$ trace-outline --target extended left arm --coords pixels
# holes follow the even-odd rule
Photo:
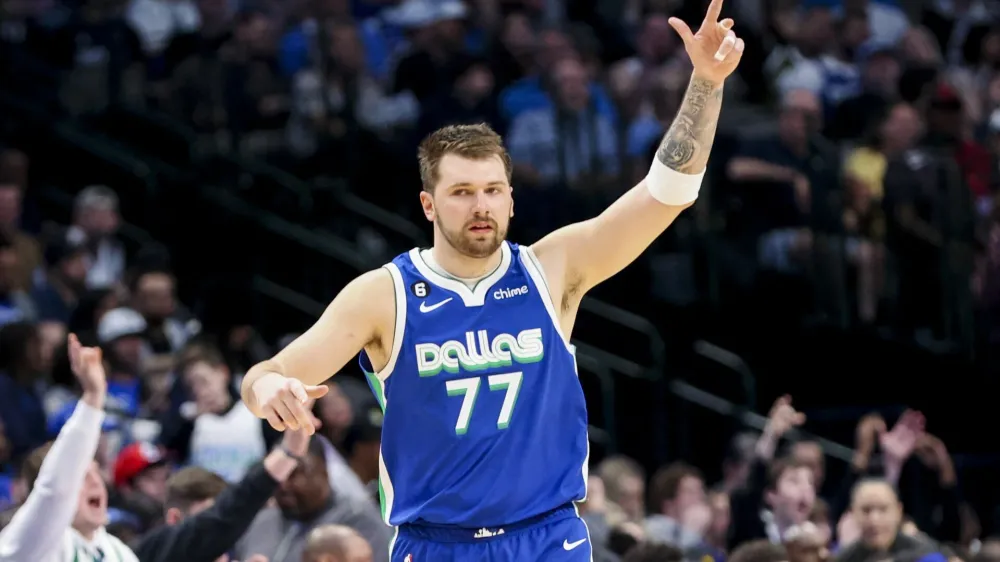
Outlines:
[[[534,245],[535,252],[554,254],[565,263],[565,285],[567,292],[582,294],[623,269],[632,262],[693,202],[713,144],[722,102],[722,83],[700,77],[694,73],[678,113],[660,144],[650,174],[597,217],[557,230]],[[677,184],[677,188],[693,193],[690,199],[680,195],[678,204],[664,204],[662,194],[673,187],[670,180]],[[680,184],[687,183],[689,187],[685,190]]]

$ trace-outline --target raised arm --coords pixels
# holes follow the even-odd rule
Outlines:
[[[71,367],[84,392],[73,413],[46,454],[26,500],[0,535],[0,562],[12,562],[49,560],[60,547],[65,533],[71,527],[87,472],[92,463],[98,446],[104,414],[103,409],[106,392],[106,381],[100,348],[83,348],[76,336],[71,334],[68,343]]]
[[[390,346],[395,315],[393,281],[388,270],[383,268],[365,273],[344,287],[314,325],[271,359],[259,363],[248,371],[242,382],[241,395],[250,410],[257,416],[265,419],[277,430],[305,428],[312,432],[312,418],[304,406],[309,399],[323,396],[329,390],[322,384],[365,348],[384,350]]]
[[[661,142],[648,176],[597,217],[556,231],[534,245],[535,252],[544,263],[559,262],[554,269],[563,272],[563,286],[566,294],[574,293],[580,296],[594,286],[618,272],[637,258],[696,198],[713,143],[721,107],[723,82],[736,67],[742,55],[744,42],[731,31],[733,20],[718,21],[723,0],[713,0],[697,33],[692,33],[686,24],[677,18],[671,18],[670,23],[681,37],[694,66],[692,77],[681,107],[670,128]]]

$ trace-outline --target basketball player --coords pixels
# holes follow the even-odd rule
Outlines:
[[[695,68],[684,102],[661,144],[648,176],[598,217],[560,229],[528,248],[504,241],[513,212],[510,162],[499,137],[485,125],[446,127],[431,134],[419,147],[423,191],[419,196],[426,218],[434,224],[434,248],[413,250],[347,284],[313,327],[274,357],[253,367],[243,380],[242,394],[250,409],[278,430],[310,426],[304,402],[327,392],[321,384],[359,352],[371,386],[384,411],[379,484],[384,520],[398,529],[389,551],[392,562],[507,561],[584,561],[592,558],[589,533],[573,507],[586,495],[588,449],[586,404],[577,376],[570,336],[581,299],[592,287],[626,267],[696,199],[715,134],[724,81],[739,63],[744,43],[731,31],[733,20],[718,21],[723,0],[713,0],[697,33],[677,18],[669,20],[682,39]]]

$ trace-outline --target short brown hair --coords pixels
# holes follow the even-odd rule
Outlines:
[[[441,128],[428,135],[420,144],[418,150],[418,159],[422,184],[425,191],[432,191],[438,180],[438,165],[445,154],[454,154],[465,158],[478,160],[499,156],[504,165],[508,182],[511,178],[512,167],[510,158],[503,144],[502,137],[488,125],[483,123],[472,125],[452,125]]]
[[[54,442],[49,442],[32,451],[22,462],[21,471],[21,476],[25,483],[29,491],[33,489],[34,484],[39,474],[43,462]]]
[[[664,502],[676,499],[682,481],[689,476],[700,480],[704,480],[700,471],[696,468],[684,462],[676,462],[659,468],[651,479],[650,488],[650,509],[656,512],[660,511]]]
[[[227,483],[217,474],[199,467],[192,466],[180,470],[168,479],[165,504],[165,509],[176,508],[186,513],[195,504],[210,499],[214,499],[226,489]]]
[[[774,544],[765,539],[760,539],[741,544],[728,558],[728,562],[786,562],[790,559],[784,546],[778,544]]]
[[[205,363],[212,367],[221,367],[226,366],[225,360],[220,350],[210,342],[206,341],[195,341],[190,343],[181,350],[177,359],[176,372],[182,377],[189,368],[199,363]]]
[[[783,475],[790,470],[802,468],[811,468],[808,464],[792,456],[786,456],[773,461],[768,468],[768,477],[766,490],[776,490],[779,482]]]

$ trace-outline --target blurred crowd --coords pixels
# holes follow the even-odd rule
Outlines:
[[[414,150],[422,135],[449,122],[486,122],[504,134],[513,160],[519,205],[517,226],[525,239],[596,212],[642,177],[683,96],[691,66],[666,17],[701,18],[703,2],[688,0],[1,0],[0,62],[28,55],[57,70],[61,112],[86,121],[120,103],[169,115],[194,131],[201,151],[231,151],[275,164],[307,180],[344,178],[357,194],[405,217],[416,212]],[[32,184],[31,154],[7,145],[0,152],[0,469],[0,561],[91,560],[209,560],[330,561],[385,560],[391,531],[380,522],[377,480],[381,411],[362,379],[340,374],[313,408],[322,430],[314,437],[274,433],[243,406],[236,391],[241,374],[288,341],[266,342],[241,312],[210,324],[179,302],[169,252],[123,244],[116,186],[90,186],[76,194],[70,224],[55,224],[39,211]],[[740,68],[727,84],[723,118],[700,209],[728,248],[723,271],[736,284],[749,268],[810,285],[822,309],[846,294],[848,321],[931,342],[965,333],[955,325],[970,323],[972,343],[996,349],[1000,334],[1000,4],[986,0],[734,0],[725,7],[748,46]],[[778,442],[802,417],[780,399],[763,435],[734,435],[719,484],[709,488],[699,469],[678,462],[647,473],[629,458],[612,457],[595,465],[585,513],[600,560],[788,562],[887,560],[1000,560],[1000,543],[981,528],[961,497],[947,449],[912,411],[893,424],[872,416],[860,421],[854,460],[844,483],[826,482],[823,450],[813,441]],[[53,545],[30,538],[51,502],[79,489],[68,524],[80,538],[67,559],[27,549]],[[102,350],[107,382],[96,408],[87,401],[87,376],[67,359],[67,334]],[[97,465],[77,464],[44,460],[75,451]]]
[[[700,18],[701,0],[128,0],[4,0],[2,38],[10,52],[28,53],[59,71],[62,107],[71,115],[87,118],[119,103],[169,115],[196,133],[200,151],[232,151],[278,165],[305,179],[343,178],[356,193],[404,216],[414,217],[412,153],[422,135],[449,122],[487,122],[506,136],[522,203],[518,224],[523,240],[594,213],[645,174],[651,155],[682,98],[691,64],[667,23],[667,15]],[[723,240],[722,267],[727,279],[742,280],[762,271],[804,281],[818,296],[817,311],[843,324],[881,327],[925,343],[959,339],[965,348],[997,342],[999,227],[995,202],[1000,174],[1000,35],[997,3],[979,0],[749,0],[726,5],[748,45],[741,67],[727,85],[726,104],[704,204],[709,229]]]

